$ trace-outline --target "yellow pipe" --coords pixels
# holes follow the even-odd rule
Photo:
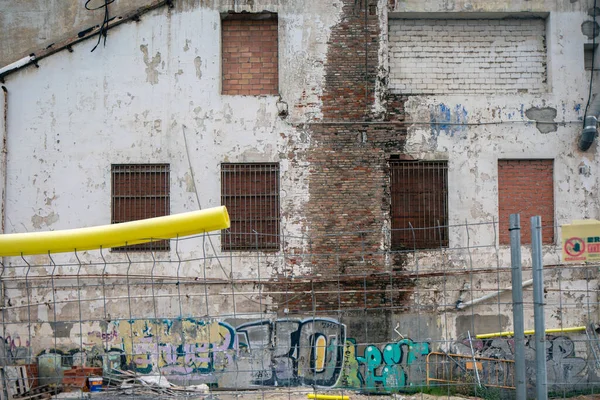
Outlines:
[[[563,333],[576,332],[581,331],[587,328],[584,326],[577,326],[579,327],[563,328],[554,328],[545,330],[545,334],[556,333]],[[495,337],[510,336],[514,336],[514,331],[507,331],[505,332],[501,332],[485,334],[476,335],[475,337],[478,339],[486,339]],[[531,335],[535,334],[535,330],[527,330],[523,333],[526,335]]]
[[[343,395],[331,395],[317,394],[311,393],[306,395],[308,399],[327,400],[349,400],[349,396]]]
[[[202,210],[117,224],[66,230],[9,234],[0,235],[0,257],[9,256],[29,255],[81,251],[145,243],[155,240],[186,236],[229,228],[230,224],[229,216],[226,207],[222,206]]]

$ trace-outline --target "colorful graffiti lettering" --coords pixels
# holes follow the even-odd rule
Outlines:
[[[333,386],[338,380],[344,359],[343,346],[345,339],[345,326],[334,320],[321,318],[303,320],[284,319],[273,321],[260,321],[243,324],[235,328],[223,322],[210,322],[187,319],[180,321],[164,321],[142,320],[119,323],[118,330],[124,351],[127,355],[127,363],[139,373],[160,372],[169,376],[171,380],[198,383],[217,383],[242,386],[263,385],[293,385],[304,384],[324,386]]]
[[[242,324],[234,327],[225,322],[212,320],[197,320],[189,318],[176,320],[140,320],[111,322],[100,331],[89,331],[81,346],[71,350],[48,349],[39,355],[58,355],[63,366],[84,365],[103,366],[108,372],[110,368],[127,369],[143,374],[160,373],[174,383],[183,385],[205,383],[231,388],[244,388],[260,386],[294,386],[305,385],[327,387],[361,388],[370,391],[392,391],[424,380],[413,369],[429,351],[429,343],[416,343],[409,339],[390,343],[379,349],[376,345],[359,346],[354,339],[347,338],[345,325],[333,319],[323,318],[262,320]],[[11,347],[19,348],[19,342],[11,339]]]
[[[571,338],[564,336],[547,336],[546,344],[547,374],[550,390],[562,390],[566,388],[574,388],[585,379],[587,366],[586,360],[575,355],[575,343]],[[474,340],[472,344],[477,356],[502,360],[514,360],[514,338],[499,338]],[[535,340],[533,336],[528,336],[525,343],[525,359],[528,379],[531,386],[535,386]],[[495,364],[482,363],[480,378],[484,383],[493,383],[490,379],[497,380],[498,374],[497,367],[488,372]],[[471,355],[470,345],[468,339],[455,344],[457,353]],[[510,375],[514,372],[510,370],[503,373]]]
[[[93,337],[101,339],[103,341],[112,341],[118,339],[119,335],[118,331],[117,331],[116,327],[113,327],[112,331],[108,332],[92,331],[88,332],[88,338]]]
[[[268,363],[263,359],[261,364],[262,368],[254,374],[253,384],[286,386],[302,384],[325,386],[333,386],[338,380],[344,359],[343,346],[345,339],[345,326],[334,320],[322,318],[313,318],[302,321],[286,319],[277,320],[273,322],[265,321],[243,324],[237,328],[240,344],[245,344],[251,354],[269,349]]]
[[[371,391],[377,391],[382,390],[390,392],[399,390],[415,382],[422,382],[424,378],[425,362],[425,356],[430,353],[429,343],[425,342],[416,343],[409,339],[403,339],[397,342],[389,343],[383,346],[383,351],[374,345],[369,345],[365,348],[363,356],[357,356],[355,341],[347,341],[347,347],[354,350],[346,350],[347,365],[353,364],[358,370],[355,374],[351,367],[345,370],[347,384],[351,387],[359,387]],[[417,373],[412,373],[412,366],[424,370]],[[351,358],[355,358],[356,362]]]
[[[3,345],[0,351],[0,358],[2,361],[3,365],[11,364],[20,362],[28,360],[31,356],[30,345],[29,340],[22,340],[20,336],[7,336],[3,341]]]
[[[229,325],[221,322],[212,322],[198,321],[191,319],[184,319],[175,321],[147,320],[140,320],[129,322],[121,322],[118,326],[119,334],[122,339],[122,345],[127,357],[127,362],[136,371],[142,373],[149,373],[153,371],[160,371],[164,374],[175,376],[179,375],[204,374],[218,370],[222,370],[233,361],[233,357],[237,347],[235,329]]]

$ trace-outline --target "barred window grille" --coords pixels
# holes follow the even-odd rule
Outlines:
[[[447,206],[448,186],[448,170],[446,161],[418,161],[390,160],[391,185],[392,250],[440,248],[448,246],[448,210]]]
[[[170,215],[170,175],[169,164],[113,164],[111,169],[112,181],[112,214],[111,223],[119,223],[149,218]],[[111,250],[116,252],[133,251],[168,251],[170,247],[169,240],[158,240],[152,242],[114,248]]]
[[[231,228],[222,232],[222,249],[227,251],[240,250],[270,250],[275,251],[279,249],[280,200],[279,167],[278,163],[222,163],[221,168],[221,182],[222,204],[226,206],[230,216]]]

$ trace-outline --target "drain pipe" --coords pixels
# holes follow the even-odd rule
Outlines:
[[[582,151],[587,151],[591,146],[598,133],[598,117],[600,117],[600,94],[596,94],[593,100],[590,104],[589,108],[584,120],[584,127],[581,135],[579,139],[579,149]]]
[[[459,302],[455,305],[455,309],[462,310],[473,306],[483,302],[489,299],[497,297],[504,293],[512,290],[512,287],[509,288],[501,289],[497,292],[491,293],[481,297],[470,301],[464,302]],[[531,279],[522,283],[523,288],[527,287],[533,284],[533,280]]]
[[[591,146],[597,134],[598,117],[600,116],[600,93],[596,93],[593,100],[591,100],[592,93],[592,89],[594,86],[594,63],[596,56],[596,25],[597,0],[593,0],[593,30],[592,34],[593,40],[592,57],[589,88],[588,103],[585,110],[584,119],[584,127],[581,136],[580,135],[578,146],[581,151],[587,151]]]

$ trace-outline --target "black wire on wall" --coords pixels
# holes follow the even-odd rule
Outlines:
[[[93,8],[89,7],[89,3],[93,0],[87,0],[84,7],[88,10],[93,11],[104,8],[104,19],[99,32],[98,41],[91,51],[92,52],[97,48],[103,36],[104,38],[104,46],[106,45],[106,41],[108,29],[108,24],[110,20],[109,14],[109,10],[108,6],[116,0],[104,0],[104,3],[98,6]]]

